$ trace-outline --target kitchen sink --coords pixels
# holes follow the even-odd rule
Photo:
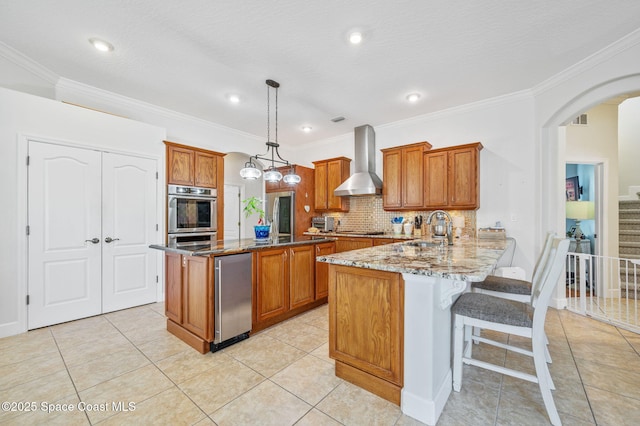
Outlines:
[[[425,248],[430,247],[437,247],[442,246],[442,243],[440,242],[420,241],[422,240],[415,241],[414,239],[414,241],[410,241],[403,244],[403,245],[413,247]]]

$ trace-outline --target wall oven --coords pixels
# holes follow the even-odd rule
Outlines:
[[[167,213],[168,221],[168,234],[173,234],[196,233],[200,234],[207,233],[215,233],[217,230],[217,189],[203,188],[173,185],[168,185],[168,209]]]

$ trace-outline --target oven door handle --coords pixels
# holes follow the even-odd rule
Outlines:
[[[204,201],[209,201],[214,200],[214,202],[217,198],[218,197],[210,196],[201,196],[191,195],[187,196],[183,195],[175,195],[171,194],[173,195],[169,195],[170,200],[181,199],[195,200]]]

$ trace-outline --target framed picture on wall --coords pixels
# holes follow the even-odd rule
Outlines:
[[[566,201],[578,201],[580,192],[579,181],[578,176],[573,176],[575,177],[566,178]]]

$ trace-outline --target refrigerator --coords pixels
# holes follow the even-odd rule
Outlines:
[[[272,225],[271,231],[274,237],[278,238],[280,237],[292,239],[295,235],[295,191],[284,191],[282,192],[266,193],[267,200],[266,205],[266,217]]]

